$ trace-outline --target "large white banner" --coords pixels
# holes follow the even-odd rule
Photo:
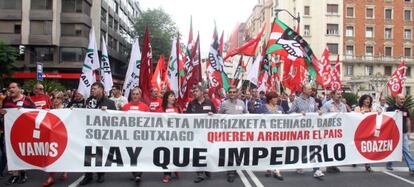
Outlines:
[[[64,171],[68,172],[127,171],[219,171],[240,169],[263,170],[276,168],[283,169],[306,168],[392,161],[400,161],[402,156],[402,112],[383,113],[379,116],[375,113],[333,113],[320,115],[316,114],[266,115],[177,114],[106,111],[86,109],[37,110],[23,109],[11,109],[5,116],[5,126],[8,166],[10,170],[37,169],[53,172]]]

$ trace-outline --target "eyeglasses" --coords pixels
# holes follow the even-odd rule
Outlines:
[[[237,92],[235,91],[231,91],[227,92],[230,94],[233,93],[233,94]]]

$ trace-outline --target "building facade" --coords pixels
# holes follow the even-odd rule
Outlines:
[[[393,72],[397,68],[399,63],[404,59],[407,63],[407,71],[404,92],[410,96],[413,92],[413,81],[411,73],[411,68],[414,63],[413,58],[413,39],[412,35],[413,29],[413,0],[384,0],[380,1],[370,0],[359,1],[351,0],[344,0],[343,13],[344,11],[344,38],[343,43],[344,47],[343,72],[343,82],[352,90],[361,94],[367,93],[377,96],[382,92],[383,94],[390,95],[386,83]]]
[[[78,83],[89,40],[88,38],[90,29],[94,27],[98,50],[100,50],[101,39],[105,37],[108,48],[109,58],[115,82],[120,82],[123,78],[127,64],[129,49],[132,41],[131,34],[133,27],[133,18],[139,16],[141,11],[138,2],[133,0],[35,0],[0,0],[0,39],[15,47],[24,46],[24,54],[21,55],[16,64],[17,70],[13,77],[19,79],[31,79],[36,78],[36,63],[39,62],[43,63],[44,78],[56,79],[68,86],[72,88],[76,88]]]

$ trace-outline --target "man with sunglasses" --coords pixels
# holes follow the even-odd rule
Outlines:
[[[221,105],[219,110],[218,113],[223,114],[243,114],[248,113],[248,112],[243,101],[239,99],[238,98],[237,93],[237,89],[233,86],[231,86],[228,91],[228,93],[227,95],[228,99],[224,101]],[[236,171],[234,170],[227,172],[227,181],[231,183],[234,182],[235,177],[236,175]]]
[[[50,97],[44,93],[44,86],[40,83],[36,83],[34,86],[33,90],[33,94],[30,98],[34,103],[35,104],[37,109],[51,109],[53,104]]]
[[[193,96],[194,99],[190,102],[189,103],[187,108],[186,113],[208,113],[210,116],[214,113],[216,113],[216,109],[213,103],[207,98],[204,95],[202,87],[199,85],[195,85],[192,90]],[[211,178],[210,172],[205,171],[205,172],[200,171],[202,172],[197,172],[197,177],[194,181],[194,183],[198,183],[202,182],[204,179],[203,173],[207,178]]]

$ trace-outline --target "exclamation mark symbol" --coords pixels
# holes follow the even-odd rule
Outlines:
[[[376,128],[374,134],[375,137],[379,137],[380,133],[380,131],[382,124],[383,118],[383,114],[381,113],[382,114],[377,114],[376,117]]]
[[[47,113],[47,111],[42,111],[44,110],[40,111],[39,112],[35,120],[35,128],[33,132],[33,138],[38,139],[40,139],[40,127],[41,123],[44,119]]]

